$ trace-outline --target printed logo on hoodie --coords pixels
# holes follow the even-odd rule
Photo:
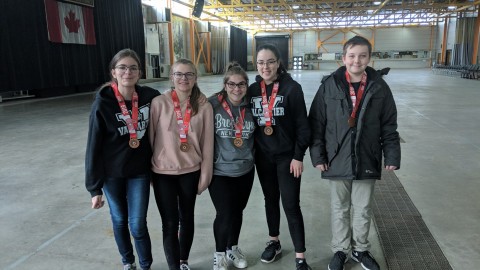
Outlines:
[[[235,131],[233,128],[233,124],[231,119],[228,115],[228,118],[225,118],[223,114],[217,113],[215,116],[215,130],[217,135],[223,138],[235,138]],[[254,123],[253,121],[244,120],[244,125],[242,131],[242,138],[245,139],[249,139],[255,128]],[[238,117],[237,116],[236,121],[238,121]]]
[[[138,122],[137,133],[137,137],[139,140],[142,139],[145,134],[149,121],[149,111],[150,105],[149,103],[145,105],[144,105],[139,108]],[[118,131],[122,136],[127,134],[128,136],[129,132],[127,128],[125,118],[122,113],[117,113],[116,115],[116,119],[123,124],[121,125],[123,126],[117,127]],[[129,110],[130,115],[132,114],[131,110]]]
[[[252,97],[251,99],[252,109],[252,113],[255,118],[257,118],[257,122],[258,126],[265,126],[265,120],[263,112],[262,103],[262,99],[261,95],[256,97]],[[283,103],[284,97],[285,96],[277,95],[275,101],[274,105],[272,109],[273,115],[272,121],[272,125],[276,125],[275,122],[275,117],[278,116],[284,116],[285,114],[284,108],[277,106],[281,103]],[[270,103],[270,96],[268,102]]]

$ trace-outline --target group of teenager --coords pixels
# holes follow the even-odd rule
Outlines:
[[[378,71],[368,66],[372,50],[370,42],[362,37],[356,36],[345,42],[343,50],[343,66],[324,78],[313,100],[308,115],[301,85],[292,78],[281,61],[278,48],[268,43],[257,48],[256,61],[258,74],[251,85],[247,74],[236,62],[227,67],[223,80],[222,90],[210,97],[204,96],[197,83],[197,69],[190,60],[181,59],[172,64],[170,76],[173,88],[161,94],[155,89],[138,85],[141,75],[141,62],[137,54],[129,49],[120,50],[113,58],[109,66],[111,81],[99,88],[91,109],[86,157],[86,187],[92,197],[92,208],[99,209],[104,205],[103,194],[108,201],[115,239],[125,270],[136,268],[132,236],[140,269],[150,269],[153,260],[150,237],[147,226],[147,212],[151,184],[162,222],[163,246],[169,270],[189,270],[188,260],[194,237],[194,213],[196,197],[208,189],[216,212],[213,228],[215,243],[213,270],[226,270],[230,266],[246,269],[248,262],[238,245],[244,210],[250,196],[256,171],[264,196],[269,239],[259,259],[265,263],[272,263],[282,251],[280,240],[280,199],[284,210],[295,253],[295,270],[311,270],[305,258],[305,229],[300,202],[300,190],[304,156],[308,147],[313,165],[330,184],[332,241],[331,246],[334,255],[328,265],[328,270],[342,270],[349,257],[360,263],[364,269],[381,269],[370,252],[368,237],[372,215],[371,206],[375,181],[381,178],[382,167],[387,170],[395,170],[400,168],[400,146],[397,128],[397,111],[391,90]]]

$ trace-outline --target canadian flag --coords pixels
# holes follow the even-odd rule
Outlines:
[[[49,38],[50,42],[65,43],[72,43],[92,45],[96,44],[95,34],[93,21],[93,12],[92,8],[84,7],[76,5],[60,2],[53,0],[44,0],[45,5],[47,25]]]

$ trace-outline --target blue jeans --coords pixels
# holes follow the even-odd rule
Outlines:
[[[141,175],[130,178],[106,178],[103,189],[109,205],[113,228],[114,235],[123,264],[131,263],[135,262],[132,244],[130,240],[130,232],[134,239],[136,249],[139,260],[140,267],[147,270],[151,266],[153,259],[152,260],[151,242],[147,226],[147,214],[150,191],[150,178],[146,175]]]

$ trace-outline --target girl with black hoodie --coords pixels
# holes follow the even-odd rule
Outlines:
[[[255,133],[255,146],[256,150],[255,161],[257,172],[265,198],[265,207],[270,239],[265,250],[261,256],[261,261],[265,263],[272,263],[281,252],[281,247],[279,239],[280,213],[279,199],[281,198],[288,223],[296,254],[296,270],[306,270],[310,269],[305,259],[305,235],[303,218],[300,206],[300,191],[301,175],[303,171],[303,159],[307,148],[309,144],[310,132],[303,92],[300,84],[293,80],[280,60],[280,53],[274,45],[266,44],[257,48],[257,67],[259,75],[256,76],[256,81],[248,89],[253,116],[257,126]]]
[[[135,260],[130,235],[133,237],[141,269],[150,269],[152,262],[151,242],[147,226],[147,215],[150,187],[150,163],[152,152],[147,133],[150,105],[152,99],[160,94],[157,90],[147,87],[141,87],[137,83],[141,76],[141,62],[135,51],[129,49],[125,49],[118,52],[111,61],[109,67],[112,80],[100,87],[91,109],[85,164],[86,179],[85,184],[92,197],[92,208],[99,209],[104,205],[103,196],[104,192],[109,205],[115,239],[125,269],[136,269]]]

